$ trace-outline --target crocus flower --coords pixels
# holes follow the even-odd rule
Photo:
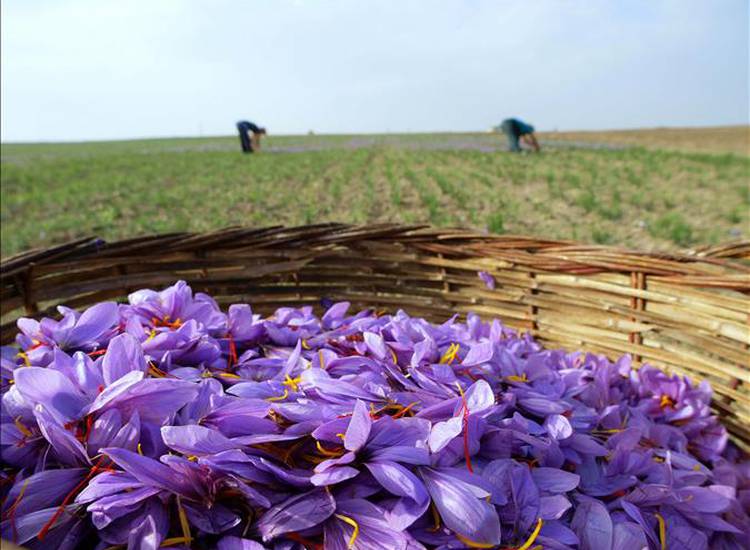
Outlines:
[[[496,283],[494,277],[485,271],[479,271],[478,274],[479,278],[483,281],[488,289],[493,290],[495,289]]]
[[[22,318],[17,321],[20,332],[16,340],[20,350],[17,355],[22,358],[25,365],[47,366],[52,359],[54,349],[91,351],[106,345],[110,337],[114,334],[113,330],[119,319],[116,303],[105,302],[93,306],[81,314],[74,310],[62,307],[58,308],[62,318],[58,321],[46,318],[39,322],[32,319]]]
[[[16,345],[3,347],[0,357],[0,527],[3,537],[30,548],[201,547],[231,550],[495,548],[573,550],[652,548],[742,548],[750,546],[750,465],[711,410],[711,388],[645,365],[636,371],[627,356],[616,361],[581,351],[544,349],[534,338],[473,314],[435,324],[400,311],[392,315],[372,310],[350,312],[351,303],[324,301],[320,316],[312,307],[285,307],[264,318],[245,304],[232,304],[226,313],[209,297],[180,282],[164,290],[135,291],[126,304],[102,303],[81,313],[61,306],[58,319],[20,319]],[[481,272],[480,278],[491,288],[495,279]]]

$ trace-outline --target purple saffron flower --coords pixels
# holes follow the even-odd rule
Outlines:
[[[331,303],[319,318],[311,307],[284,307],[265,319],[244,304],[231,305],[225,315],[214,300],[179,282],[163,291],[136,291],[126,305],[100,304],[81,313],[61,306],[58,319],[20,319],[16,346],[4,347],[0,358],[0,503],[2,536],[30,548],[121,547],[136,548],[203,547],[227,550],[353,548],[547,548],[555,550],[654,548],[738,548],[750,546],[750,462],[728,439],[727,431],[710,409],[711,387],[645,366],[636,371],[627,356],[613,362],[600,355],[543,349],[533,338],[471,314],[435,325],[401,311],[386,316],[367,310],[351,313],[349,302]],[[491,288],[495,279],[480,272],[481,279]]]
[[[483,281],[488,289],[494,290],[496,285],[496,281],[495,281],[494,277],[485,271],[479,271],[478,274],[479,278]]]

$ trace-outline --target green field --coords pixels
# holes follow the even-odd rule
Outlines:
[[[151,140],[70,144],[3,144],[1,148],[2,256],[93,234],[109,239],[176,230],[202,231],[232,225],[258,226],[336,221],[356,223],[379,222],[422,222],[440,226],[464,226],[492,232],[504,232],[653,249],[676,249],[749,237],[750,213],[749,158],[739,155],[671,152],[641,149],[548,147],[539,155],[513,155],[502,151],[502,138],[488,134],[425,134],[421,135],[269,137],[263,154],[242,156],[235,137]]]

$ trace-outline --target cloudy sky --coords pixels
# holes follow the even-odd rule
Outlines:
[[[523,117],[541,129],[589,129],[740,124],[748,122],[748,4],[746,0],[462,0],[356,0],[177,0],[106,2],[99,0],[2,0],[2,141],[74,140],[230,134],[237,119],[246,118],[267,126],[272,133],[335,132],[458,131],[483,130],[509,116]]]

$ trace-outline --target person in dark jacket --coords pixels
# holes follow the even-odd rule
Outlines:
[[[539,152],[540,147],[534,133],[534,127],[518,119],[512,118],[504,120],[499,127],[509,140],[509,147],[511,152],[521,152],[520,141],[521,141],[533,148],[534,151]]]
[[[258,126],[251,122],[245,121],[241,121],[236,124],[239,136],[243,153],[251,153],[260,149],[260,144],[261,136],[266,134],[266,129]]]

